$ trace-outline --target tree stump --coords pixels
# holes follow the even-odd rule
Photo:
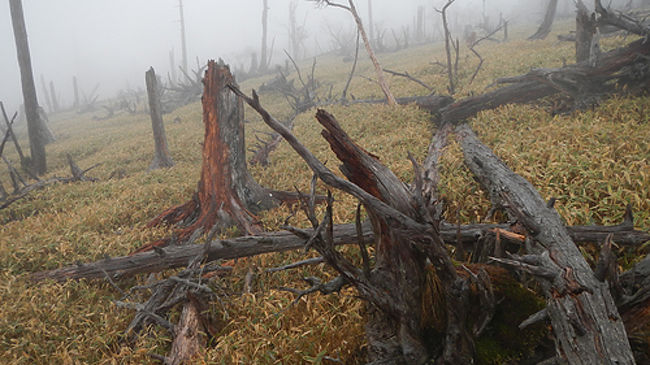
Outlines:
[[[149,170],[152,170],[165,167],[170,167],[174,165],[173,161],[170,155],[162,117],[162,110],[160,98],[160,92],[156,75],[152,66],[145,74],[145,79],[146,83],[148,100],[154,138],[155,148],[155,152],[153,160],[149,166]]]
[[[158,226],[163,223],[172,224],[179,223],[186,226],[175,231],[175,239],[182,242],[187,240],[194,232],[201,230],[205,233],[222,231],[235,225],[242,233],[259,233],[262,229],[253,214],[273,206],[274,202],[270,194],[255,181],[248,171],[245,158],[244,131],[244,110],[242,102],[226,85],[235,83],[228,66],[210,60],[203,81],[204,89],[202,100],[205,133],[202,154],[203,158],[201,174],[197,190],[192,199],[185,203],[167,210],[151,221],[146,227]],[[164,246],[172,240],[168,238],[140,248],[137,252],[145,251],[154,246]]]

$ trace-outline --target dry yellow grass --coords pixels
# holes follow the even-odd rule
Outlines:
[[[175,166],[171,169],[146,172],[153,150],[149,118],[145,115],[122,115],[103,121],[90,120],[91,115],[61,115],[51,124],[59,140],[46,148],[52,174],[67,175],[64,156],[69,152],[82,168],[101,163],[91,174],[101,182],[56,185],[33,194],[0,214],[0,364],[153,363],[148,353],[166,354],[171,338],[162,328],[148,328],[133,348],[123,345],[120,334],[132,317],[133,312],[118,308],[111,302],[122,295],[104,282],[30,283],[25,278],[30,272],[99,259],[106,255],[122,255],[169,232],[165,229],[143,229],[146,223],[164,209],[188,199],[196,187],[200,164],[200,145],[203,132],[200,105],[196,103],[175,111],[164,118],[168,122],[179,116],[182,122],[165,124]],[[650,126],[650,101],[647,97],[610,99],[589,112],[554,117],[536,106],[508,106],[479,114],[471,123],[481,139],[517,172],[532,182],[545,198],[558,197],[557,208],[568,224],[610,224],[620,222],[626,204],[631,204],[636,214],[636,226],[650,230]],[[202,357],[203,363],[244,364],[321,363],[324,355],[341,358],[346,363],[358,363],[363,357],[363,306],[351,288],[333,296],[311,295],[290,308],[294,296],[276,289],[281,286],[303,287],[300,277],[310,275],[332,278],[334,274],[322,265],[268,275],[262,269],[304,259],[301,251],[258,256],[237,267],[234,273],[215,282],[231,294],[225,307],[212,302],[210,310],[220,323],[220,334]],[[358,143],[377,155],[401,178],[409,182],[413,171],[405,155],[410,151],[421,161],[434,130],[427,115],[413,106],[356,105],[351,107],[333,106],[327,108]],[[467,84],[474,58],[461,58],[460,96],[483,90],[494,78],[526,72],[532,67],[557,67],[572,56],[572,44],[556,44],[552,34],[547,41],[531,42],[516,39],[508,43],[479,47],[487,62],[472,86]],[[452,221],[480,221],[490,206],[463,163],[459,147],[453,142],[442,161],[441,191],[448,203],[447,218]],[[284,142],[271,156],[269,168],[253,167],[252,172],[261,184],[278,189],[307,188],[311,173]],[[444,57],[439,46],[418,46],[398,53],[379,55],[385,67],[410,73],[442,91],[446,88],[446,79],[430,61]],[[295,134],[322,160],[334,168],[337,161],[321,138],[311,110],[296,119]],[[342,64],[340,58],[329,56],[319,60],[315,76],[341,90],[350,64]],[[344,223],[353,219],[355,200],[335,191],[335,221]],[[350,91],[358,98],[378,97],[382,94],[374,84],[356,77]],[[275,230],[291,212],[284,206],[260,215],[266,229]],[[389,78],[394,92],[397,96],[427,93],[424,89],[402,78]],[[279,116],[288,114],[284,100],[280,96],[262,95],[263,104]],[[240,296],[243,276],[250,266],[258,273],[253,294]],[[247,109],[247,141],[253,142],[253,129],[267,130],[258,117]],[[118,282],[123,289],[146,281],[144,276]],[[246,92],[265,80],[256,78],[241,85]],[[371,77],[370,63],[363,60],[358,70]],[[128,175],[121,179],[107,179],[118,168]],[[290,223],[304,226],[304,220],[297,216]],[[609,47],[623,42],[619,39],[607,40]],[[355,248],[345,248],[349,255],[356,256]],[[9,158],[17,159],[10,148]],[[623,259],[634,260],[634,254]]]

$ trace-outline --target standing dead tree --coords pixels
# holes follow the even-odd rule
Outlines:
[[[45,79],[43,75],[41,74],[40,78],[43,96],[47,106],[50,113],[54,112],[54,110],[52,106],[52,104]]]
[[[179,7],[180,29],[181,44],[182,56],[182,63],[180,67],[183,72],[188,72],[188,60],[187,51],[186,38],[185,23],[183,5],[183,0],[178,0]]]
[[[458,61],[458,55],[459,47],[458,40],[456,40],[455,45],[449,29],[447,18],[447,10],[456,0],[448,0],[447,2],[439,12],[441,13],[443,24],[445,42],[446,62],[447,60],[446,69],[449,83],[448,90],[451,95],[455,94],[455,80],[457,76],[457,66],[452,68],[452,55],[451,48],[454,47],[456,54],[456,60],[453,65],[457,65]]]
[[[577,0],[576,5],[577,10],[576,21],[576,33],[575,37],[576,57],[576,62],[578,63],[590,60],[590,56],[593,52],[591,47],[594,47],[593,41],[597,30],[597,26],[595,18],[595,14],[592,16],[585,5],[581,0]],[[591,64],[595,65],[595,62]]]
[[[155,148],[155,152],[154,157],[149,167],[150,170],[166,167],[170,167],[174,165],[173,161],[170,155],[162,116],[162,108],[160,100],[160,89],[154,69],[152,67],[145,73],[145,79],[146,83],[148,100],[154,138]]]
[[[263,73],[266,72],[270,64],[271,59],[273,50],[272,48],[269,54],[267,45],[268,11],[269,9],[268,4],[268,0],[262,0],[262,39],[260,56],[260,60],[257,72]]]
[[[74,95],[73,108],[76,109],[79,107],[79,102],[80,104],[79,97],[79,92],[78,87],[77,80],[76,76],[73,76],[73,91]]]
[[[55,89],[53,81],[50,81],[49,85],[50,89],[51,99],[52,104],[53,112],[57,113],[60,110],[59,105],[58,96]]]
[[[558,3],[558,0],[549,0],[543,20],[537,31],[527,39],[534,40],[545,39],[548,34],[550,33],[553,22],[554,21]]]
[[[301,59],[304,52],[304,43],[308,36],[306,29],[305,24],[299,26],[296,13],[297,7],[297,3],[293,1],[289,3],[289,23],[288,34],[290,42],[290,51],[294,59]]]
[[[341,94],[341,101],[344,102],[347,100],[347,92],[350,85],[355,72],[358,61],[359,45],[360,35],[358,31],[357,30],[355,53],[352,67],[345,85]],[[385,68],[384,71],[386,71]]]
[[[327,0],[311,0],[323,5],[340,8],[350,12],[354,19],[362,39],[363,39],[366,50],[373,64],[375,71],[378,83],[387,100],[388,105],[396,105],[395,97],[393,95],[384,77],[382,68],[374,52],[367,34],[364,27],[361,19],[357,11],[353,0],[348,0],[348,6],[344,5]]]
[[[38,174],[44,174],[47,169],[45,146],[48,143],[54,141],[54,137],[46,124],[40,117],[38,110],[39,106],[37,100],[26,28],[21,0],[10,0],[10,8],[16,46],[21,75],[22,88],[28,127],[31,155],[31,162],[34,172]]]

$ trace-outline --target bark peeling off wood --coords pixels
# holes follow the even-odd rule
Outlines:
[[[244,108],[241,100],[226,86],[235,82],[228,67],[209,60],[204,80],[204,93],[202,99],[205,132],[203,145],[201,174],[196,194],[190,201],[167,210],[151,221],[147,226],[153,226],[163,223],[183,223],[184,227],[177,229],[175,233],[176,240],[183,242],[201,229],[204,233],[217,232],[235,226],[243,233],[261,233],[261,227],[253,214],[275,205],[274,201],[269,195],[251,176],[246,165],[244,139]],[[133,253],[143,252],[152,248],[169,244],[172,239],[164,239],[144,246]]]
[[[506,209],[514,216],[533,234],[533,238],[543,246],[549,261],[548,266],[542,260],[538,263],[548,270],[556,272],[554,279],[539,278],[547,296],[549,314],[558,346],[558,352],[562,358],[572,364],[588,364],[599,363],[605,359],[610,362],[622,364],[633,364],[634,361],[623,323],[618,314],[607,284],[599,282],[562,224],[559,216],[555,210],[547,207],[545,202],[531,184],[513,172],[488,148],[480,142],[468,125],[462,124],[456,128],[461,141],[466,164],[477,177],[482,186],[496,199],[500,199]]]

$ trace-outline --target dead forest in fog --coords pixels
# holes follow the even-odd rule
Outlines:
[[[313,298],[350,297],[360,305],[360,345],[346,355],[319,349],[317,357],[286,358],[282,351],[266,357],[245,353],[238,362],[260,363],[479,364],[641,364],[650,361],[650,266],[647,200],[647,144],[634,151],[641,159],[637,201],[608,200],[621,214],[596,221],[571,219],[556,204],[570,207],[573,191],[552,196],[514,160],[528,161],[538,146],[523,143],[507,158],[501,143],[486,139],[481,116],[507,112],[513,105],[546,112],[560,130],[612,100],[646,99],[650,84],[650,6],[647,1],[546,1],[536,27],[525,27],[504,16],[508,2],[472,2],[483,7],[477,24],[462,24],[456,11],[464,0],[447,0],[417,7],[410,24],[388,30],[373,22],[381,2],[312,0],[319,13],[349,18],[354,32],[328,28],[333,51],[306,59],[308,37],[295,1],[289,4],[288,47],[280,52],[280,42],[268,28],[274,9],[271,1],[261,0],[261,43],[246,65],[225,62],[219,54],[190,66],[183,1],[178,2],[182,59],[179,66],[169,52],[170,71],[142,70],[142,89],[122,90],[116,98],[101,100],[98,85],[87,95],[73,78],[74,102],[63,104],[53,82],[39,76],[44,105],[38,103],[21,0],[9,0],[25,111],[11,114],[3,103],[0,154],[7,169],[0,171],[0,217],[7,234],[27,235],[28,221],[50,213],[38,200],[60,191],[62,201],[79,199],[85,186],[100,186],[100,195],[117,195],[107,183],[124,195],[131,189],[149,203],[130,204],[144,211],[134,212],[114,201],[116,217],[107,232],[130,232],[113,251],[90,248],[53,260],[37,258],[23,263],[12,256],[13,243],[1,243],[7,276],[30,290],[69,290],[70,284],[82,287],[122,315],[102,361],[142,347],[146,361],[175,364],[213,361],[209,354],[235,337],[248,341],[228,312],[241,298],[286,295],[283,307],[271,314],[276,324]],[[121,119],[139,120],[142,135],[147,135],[146,154],[127,157],[139,161],[140,171],[124,169],[116,154],[89,165],[80,150],[59,147],[69,136],[54,128],[69,115],[84,116],[102,127]],[[498,62],[489,49],[548,41],[553,36],[553,48],[571,44],[571,57],[555,67],[521,66],[499,71],[497,77],[483,75]],[[392,125],[384,135],[372,129],[391,114],[416,113],[419,124],[426,124],[426,148],[405,147],[405,169],[392,164],[393,149],[407,133],[406,125]],[[399,64],[410,49],[426,50],[435,45],[439,51],[417,70],[414,62]],[[308,178],[282,185],[272,170],[287,164]],[[0,341],[0,348],[20,364],[17,336]],[[180,134],[199,128],[202,136],[177,149]],[[632,128],[641,135],[648,122],[642,105]],[[519,144],[513,130],[499,130],[505,145]],[[177,170],[184,187],[172,189],[166,178]],[[566,177],[563,183],[587,194],[597,181],[581,187]],[[486,216],[480,208],[467,206],[483,198],[489,206]],[[336,83],[321,75],[345,68]],[[452,186],[457,172],[465,173],[465,186]],[[57,246],[32,240],[50,255]],[[69,213],[67,208],[55,208],[51,221]],[[190,127],[184,113],[192,108],[198,110]],[[345,330],[331,328],[328,336],[346,337]],[[561,163],[542,150],[544,164]],[[10,334],[22,324],[0,324]],[[368,123],[361,131],[345,118]],[[590,176],[569,163],[564,169]],[[133,148],[110,136],[110,144]],[[91,210],[103,200],[85,200]],[[67,165],[51,159],[54,150]],[[273,267],[259,268],[266,256]],[[149,197],[149,184],[161,189]],[[616,151],[631,151],[632,146],[618,146]],[[614,136],[598,135],[606,144]],[[461,219],[462,209],[475,210]],[[552,31],[561,21],[563,33]],[[455,157],[454,169],[445,165]]]

